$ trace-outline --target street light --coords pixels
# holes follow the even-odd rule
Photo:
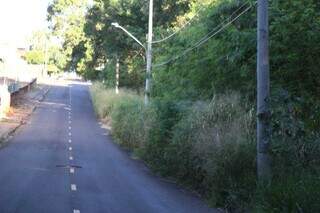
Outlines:
[[[134,36],[128,31],[123,27],[116,22],[112,23],[111,25],[122,30],[132,38],[141,46],[146,50],[146,49],[145,45],[141,44],[143,43],[141,42]]]
[[[150,92],[151,88],[151,80],[152,60],[152,49],[153,21],[153,0],[150,0],[149,3],[149,13],[148,32],[147,47],[144,45],[134,36],[124,28],[117,23],[115,22],[111,24],[113,26],[117,28],[119,28],[129,35],[132,38],[140,45],[145,49],[146,53],[147,62],[146,71],[146,76],[145,95],[145,105],[148,105],[149,101]]]
[[[113,26],[122,30],[132,38],[141,46],[143,47],[146,52],[146,47],[134,36],[128,31],[123,27],[118,24],[118,23],[115,22],[111,24]],[[119,59],[117,56],[116,71],[116,94],[120,93],[119,92]]]

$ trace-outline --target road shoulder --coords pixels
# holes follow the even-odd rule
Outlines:
[[[7,143],[9,138],[11,138],[14,134],[21,126],[25,124],[30,116],[37,107],[40,102],[44,99],[50,88],[51,87],[47,85],[43,85],[39,84],[41,85],[37,85],[30,91],[17,97],[16,96],[9,113],[6,118],[2,118],[0,121],[0,148],[4,147]]]

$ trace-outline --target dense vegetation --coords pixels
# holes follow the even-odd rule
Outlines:
[[[132,150],[143,159],[157,172],[173,178],[199,192],[207,198],[210,204],[238,212],[250,209],[257,212],[320,212],[320,138],[319,134],[320,124],[320,77],[319,73],[320,41],[320,3],[316,0],[270,1],[270,41],[272,104],[272,147],[271,151],[273,179],[269,186],[260,186],[256,181],[255,134],[256,46],[256,1],[222,0],[206,0],[202,1],[182,0],[155,0],[155,40],[159,40],[174,32],[178,32],[164,42],[154,44],[154,53],[152,103],[145,107],[139,94],[144,86],[145,73],[144,69],[145,61],[144,50],[125,34],[111,26],[111,22],[118,22],[145,43],[147,28],[147,17],[148,1],[132,0],[95,0],[86,13],[78,16],[78,25],[73,24],[76,18],[68,17],[70,7],[75,7],[83,12],[83,2],[76,0],[71,1],[55,0],[49,8],[50,20],[61,19],[68,20],[68,33],[61,32],[59,27],[53,27],[53,31],[64,40],[65,55],[68,59],[65,68],[76,70],[86,78],[98,80],[105,83],[97,83],[92,88],[93,100],[99,117],[111,120],[113,134],[119,143]],[[121,61],[120,86],[125,89],[117,96],[111,88],[115,85],[115,62],[118,57]]]
[[[49,33],[45,31],[39,31],[35,31],[29,40],[30,45],[29,49],[24,56],[25,59],[27,63],[37,65],[42,65],[46,64],[46,70],[47,70],[49,74],[61,72],[60,71],[65,68],[66,61],[62,50],[62,47],[53,41],[53,40]]]

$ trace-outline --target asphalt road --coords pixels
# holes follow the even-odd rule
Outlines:
[[[216,212],[209,208],[193,194],[182,189],[174,184],[165,181],[153,175],[141,162],[133,160],[113,142],[107,131],[101,128],[94,114],[89,92],[88,85],[74,82],[64,86],[53,86],[45,99],[31,117],[28,123],[19,130],[6,147],[0,150],[0,213],[114,213],[121,212],[126,213],[135,212],[139,213],[176,212]]]

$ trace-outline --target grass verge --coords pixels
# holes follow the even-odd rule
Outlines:
[[[129,91],[121,91],[116,95],[113,90],[106,89],[101,83],[95,83],[91,89],[94,104],[97,114],[100,118],[111,120],[113,136],[119,144],[133,151],[155,171],[164,176],[173,177],[179,182],[197,191],[205,197],[212,206],[225,208],[230,212],[287,212],[320,212],[320,183],[319,174],[320,156],[320,143],[318,134],[311,134],[307,136],[298,136],[298,127],[297,134],[289,133],[284,129],[285,125],[273,133],[273,144],[271,153],[273,160],[273,176],[272,183],[268,186],[259,186],[256,181],[255,111],[247,110],[239,95],[233,93],[216,96],[210,101],[201,101],[197,102],[164,100],[154,99],[147,108],[143,103],[143,98]],[[281,118],[272,124],[281,123]],[[291,125],[296,122],[290,121]]]

